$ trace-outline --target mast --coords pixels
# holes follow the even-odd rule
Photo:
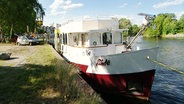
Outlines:
[[[145,18],[147,22],[147,23],[142,25],[142,27],[136,35],[127,46],[126,48],[128,49],[132,49],[131,48],[134,42],[137,38],[137,37],[141,35],[143,31],[147,29],[150,25],[150,23],[152,20],[153,22],[156,16],[154,15],[147,14],[143,13],[139,13],[138,15],[145,16]]]

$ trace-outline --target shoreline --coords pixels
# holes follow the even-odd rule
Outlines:
[[[179,33],[177,34],[171,34],[165,35],[161,38],[184,38],[184,34],[183,33]]]

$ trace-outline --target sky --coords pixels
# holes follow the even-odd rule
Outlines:
[[[139,25],[143,23],[144,17],[138,15],[138,13],[145,13],[150,14],[157,15],[161,13],[174,13],[177,17],[178,20],[183,13],[184,15],[184,0],[38,0],[39,3],[41,3],[45,11],[44,22],[43,20],[43,25],[50,26],[53,24],[61,24],[69,20],[83,19],[90,18],[96,19],[99,18],[113,18],[111,17],[120,18],[126,18],[130,20],[132,24],[137,24]]]

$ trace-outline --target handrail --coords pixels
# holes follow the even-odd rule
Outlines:
[[[86,47],[84,46],[84,47],[81,47],[81,46],[67,45],[67,46],[76,47],[76,48],[100,48],[100,47],[108,47],[108,45],[96,45],[96,46],[88,46]],[[124,44],[114,44],[115,46],[120,46]],[[66,45],[66,44],[65,44]]]

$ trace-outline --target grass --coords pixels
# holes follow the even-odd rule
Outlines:
[[[26,58],[27,64],[24,65],[20,67],[4,66],[0,66],[0,104],[55,104],[95,104],[99,103],[99,96],[95,94],[92,96],[90,96],[82,90],[81,86],[79,81],[77,81],[78,76],[76,72],[77,71],[76,67],[73,66],[61,60],[56,59],[52,50],[48,45],[44,45],[42,46],[37,46],[37,47],[33,54],[30,55],[30,57]]]
[[[43,65],[52,65],[53,64],[53,60],[56,60],[55,56],[52,51],[54,51],[50,49],[52,48],[47,46],[49,45],[39,45],[41,46],[37,46],[37,48],[33,53],[30,58],[29,56],[28,58],[27,56],[26,61],[31,64],[41,65],[45,66]]]

